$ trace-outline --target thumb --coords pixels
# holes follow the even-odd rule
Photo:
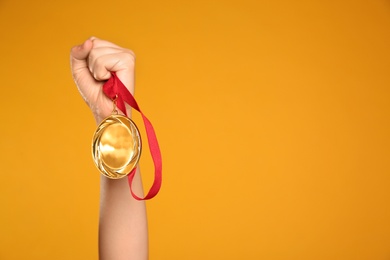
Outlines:
[[[71,62],[72,74],[73,74],[75,78],[80,74],[82,74],[81,75],[86,73],[90,74],[88,67],[87,60],[89,54],[92,49],[93,45],[93,43],[91,39],[87,39],[83,44],[75,46],[71,49]]]

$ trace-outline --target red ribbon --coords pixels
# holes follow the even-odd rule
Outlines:
[[[133,96],[126,87],[120,80],[117,76],[115,72],[112,72],[112,76],[103,86],[103,92],[112,100],[116,98],[117,106],[127,117],[125,102],[140,113],[142,116],[148,140],[150,152],[153,160],[155,171],[155,176],[154,181],[147,195],[143,198],[138,197],[132,190],[132,183],[134,176],[136,172],[136,167],[128,174],[128,180],[130,188],[131,193],[134,198],[138,200],[147,200],[152,198],[157,195],[160,189],[162,180],[162,161],[161,154],[158,143],[156,135],[153,127],[151,123],[147,118],[141,111],[136,101]]]

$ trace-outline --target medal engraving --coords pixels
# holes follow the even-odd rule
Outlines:
[[[102,174],[109,178],[116,179],[123,178],[135,168],[139,160],[141,152],[141,138],[138,129],[132,120],[125,116],[119,115],[111,115],[102,121],[98,127],[93,137],[92,146],[92,153],[95,164]]]

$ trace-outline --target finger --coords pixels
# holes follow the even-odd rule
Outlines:
[[[104,47],[100,47],[96,48],[94,47],[89,54],[88,59],[88,66],[92,74],[93,66],[96,62],[97,59],[107,55],[112,55],[117,54],[119,55],[121,53],[128,52],[131,56],[131,52],[127,51],[127,50],[122,48]]]
[[[95,48],[104,47],[110,47],[117,48],[121,49],[121,47],[111,42],[97,38],[98,37],[91,37],[90,40],[93,41],[94,46]]]
[[[131,74],[135,74],[134,73],[135,60],[131,53],[125,52],[118,52],[114,53],[106,53],[102,55],[97,55],[91,58],[88,65],[92,73],[96,80],[107,80],[110,76],[110,72],[126,71]]]
[[[90,72],[88,68],[88,65],[87,58],[90,52],[93,47],[93,42],[89,39],[88,39],[83,44],[76,46],[71,49],[71,67],[73,76],[76,82],[79,82],[80,79],[85,79],[83,80],[91,81],[92,77]]]
[[[86,59],[88,56],[93,46],[93,42],[89,39],[83,43],[83,44],[75,46],[71,49],[71,56],[72,66],[81,67],[85,66],[86,64]]]
[[[133,92],[134,86],[134,63],[130,60],[129,55],[125,55],[121,54],[113,54],[107,55],[97,58],[95,63],[89,66],[92,68],[94,78],[99,81],[108,80],[111,76],[111,72],[116,72],[120,80],[128,87],[131,92]]]
[[[115,44],[101,39],[94,37],[89,38],[93,41],[94,50],[96,48],[103,48],[108,47],[114,50],[115,49],[123,51],[124,50],[129,52],[134,56],[135,56],[134,52],[132,50],[126,49]]]

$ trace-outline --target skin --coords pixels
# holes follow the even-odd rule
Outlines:
[[[111,180],[101,175],[100,209],[99,228],[99,260],[141,260],[148,259],[148,236],[146,210],[145,202],[135,200],[130,193],[127,178],[116,180]],[[97,124],[110,115],[113,108],[113,104],[111,100],[106,97],[102,90],[103,83],[111,76],[110,72],[114,71],[133,95],[134,93],[134,78],[135,56],[132,51],[95,37],[91,37],[82,44],[75,46],[71,49],[71,63],[72,75],[80,93],[92,112]],[[142,183],[139,170],[138,169],[133,182],[133,189],[137,195],[143,196],[143,192]],[[127,110],[128,115],[131,116],[130,109]]]

